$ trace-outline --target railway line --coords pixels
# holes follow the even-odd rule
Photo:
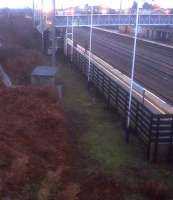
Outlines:
[[[136,59],[135,80],[141,85],[157,95],[170,104],[173,105],[173,49],[167,48],[141,41],[137,41],[137,55]],[[131,67],[133,46],[133,39],[112,33],[108,33],[103,31],[97,30],[93,30],[92,48],[92,52],[96,55],[104,60],[115,68],[119,70],[128,76],[130,76],[131,71]],[[85,48],[89,48],[89,32],[87,28],[74,28],[74,42],[81,45]]]

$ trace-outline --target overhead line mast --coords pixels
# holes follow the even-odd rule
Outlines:
[[[90,32],[89,47],[89,57],[88,72],[88,82],[90,82],[90,78],[91,64],[91,58],[92,44],[92,40],[93,26],[93,13],[94,9],[92,5],[91,7],[91,11],[90,22],[91,20],[90,27]]]
[[[54,0],[52,0],[52,66],[55,66],[56,64],[56,57],[55,59],[56,53],[56,32],[55,23],[56,9],[56,1]]]
[[[133,52],[132,66],[131,71],[130,91],[128,92],[130,92],[129,99],[128,110],[127,117],[127,121],[126,128],[127,126],[126,136],[126,140],[128,143],[129,139],[129,131],[131,118],[131,114],[132,100],[133,91],[134,79],[135,68],[136,54],[137,38],[138,34],[138,30],[139,16],[139,0],[137,2],[136,16],[135,31],[134,43]]]

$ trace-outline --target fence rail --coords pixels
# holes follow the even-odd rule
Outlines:
[[[163,144],[166,149],[167,159],[171,160],[173,156],[173,114],[158,114],[154,113],[148,108],[134,97],[132,98],[131,121],[131,127],[133,131],[140,137],[147,147],[147,159],[152,159],[157,160],[160,151],[162,151]],[[90,71],[90,80],[93,84],[100,92],[106,100],[108,105],[118,110],[121,115],[126,119],[128,106],[129,98],[129,92],[119,85],[113,78],[109,76],[96,65],[95,63],[91,62]],[[88,73],[88,58],[81,53],[76,47],[74,47],[73,54],[73,61],[74,65],[81,71],[83,75],[87,77]],[[71,58],[71,50],[72,46],[68,44],[67,47],[67,57]]]

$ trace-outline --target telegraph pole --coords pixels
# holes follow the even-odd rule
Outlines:
[[[38,15],[39,25],[41,21],[41,7],[40,0],[38,0]]]
[[[88,72],[88,84],[90,82],[90,78],[91,64],[91,58],[92,44],[92,40],[93,26],[93,9],[94,9],[92,5],[91,7],[91,14],[90,18],[91,18],[90,30],[90,34],[89,47],[89,57]]]
[[[55,0],[52,0],[52,66],[56,66],[56,60],[55,56],[56,52],[56,32],[55,23],[56,9],[56,4]]]
[[[119,14],[123,13],[122,12],[122,8],[123,0],[120,0],[120,9]]]
[[[135,32],[134,44],[133,51],[133,57],[132,64],[131,75],[130,88],[129,103],[128,107],[127,120],[126,129],[127,127],[126,136],[126,140],[128,143],[129,139],[129,131],[131,116],[131,110],[132,102],[133,88],[134,78],[135,66],[136,54],[137,38],[138,34],[138,30],[139,14],[139,2],[138,0],[137,5],[136,17]]]
[[[42,37],[42,50],[44,50],[44,11],[43,0],[41,0],[41,25],[42,33],[41,31]]]
[[[35,13],[34,11],[35,15],[35,26],[37,23],[36,24],[37,20],[37,0],[34,0],[34,5]]]
[[[35,1],[33,0],[33,25],[35,28]]]
[[[72,43],[71,54],[71,63],[73,60],[73,55],[74,41],[74,11],[72,14],[72,37],[71,35],[72,39]]]
[[[67,15],[67,22],[66,27],[66,31],[65,44],[65,53],[67,57],[67,42],[68,36],[68,32],[69,20]]]
[[[39,18],[39,4],[38,0],[36,0],[36,23],[38,26]]]

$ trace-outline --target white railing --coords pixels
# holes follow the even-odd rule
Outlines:
[[[95,15],[97,14],[93,15],[93,26],[102,26],[121,25],[134,25],[136,20],[136,16],[135,14],[123,15],[112,14],[106,15]],[[173,25],[173,15],[159,15],[156,14],[152,15],[139,15],[139,25],[157,25],[162,26]],[[76,26],[87,26],[91,24],[89,15],[75,15],[73,21],[73,25]],[[56,16],[56,26],[59,27],[66,27],[68,21],[69,26],[72,26],[72,16],[66,16],[62,15],[60,16]]]

